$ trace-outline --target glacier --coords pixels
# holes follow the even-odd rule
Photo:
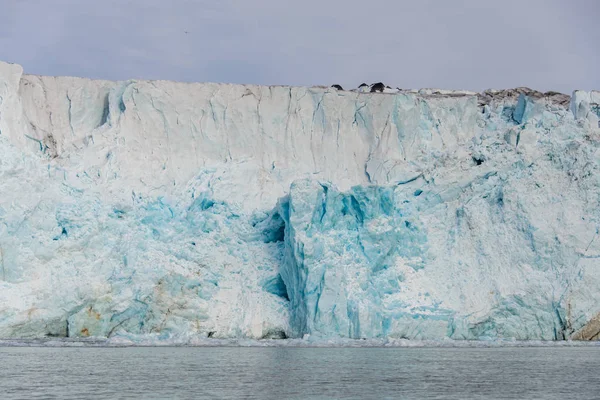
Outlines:
[[[263,86],[133,80],[121,82],[25,75],[20,65],[0,63],[0,338],[89,337],[149,337],[163,339],[192,336],[214,340],[300,338],[390,340],[597,340],[600,333],[600,124],[600,91],[575,91],[572,96],[523,88],[474,92],[427,89],[382,93],[364,93],[324,87]]]

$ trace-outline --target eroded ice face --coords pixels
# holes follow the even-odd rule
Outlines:
[[[353,338],[481,339],[486,338],[550,339],[568,337],[579,330],[599,312],[598,225],[597,92],[575,92],[572,97],[521,90],[475,93],[427,90],[377,94],[327,89],[135,81],[117,82],[26,76],[17,65],[0,65],[0,337],[134,335],[275,338],[304,335]]]

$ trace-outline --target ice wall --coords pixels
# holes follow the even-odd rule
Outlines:
[[[138,81],[114,82],[23,75],[19,65],[0,65],[0,337],[78,336],[110,336],[118,334],[199,335],[214,337],[275,337],[311,335],[327,337],[485,338],[562,339],[577,333],[600,312],[600,254],[598,196],[599,92],[576,92],[570,97],[554,93],[543,94],[523,89],[478,93],[426,90],[384,94],[359,93],[337,89]]]

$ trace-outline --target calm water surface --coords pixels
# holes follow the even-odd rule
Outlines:
[[[296,348],[38,348],[0,348],[0,399],[208,399],[231,398],[266,399],[378,399],[389,398],[412,399],[600,399],[600,347],[568,348]]]

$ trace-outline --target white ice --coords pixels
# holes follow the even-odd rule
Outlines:
[[[23,75],[20,65],[0,64],[0,337],[88,336],[111,337],[142,335],[166,339],[181,335],[216,338],[251,338],[310,337],[325,341],[347,338],[378,340],[502,339],[549,340],[570,338],[600,312],[599,170],[599,92],[575,92],[572,97],[519,90],[476,93],[429,89],[376,94],[316,88],[137,81],[115,82]]]

